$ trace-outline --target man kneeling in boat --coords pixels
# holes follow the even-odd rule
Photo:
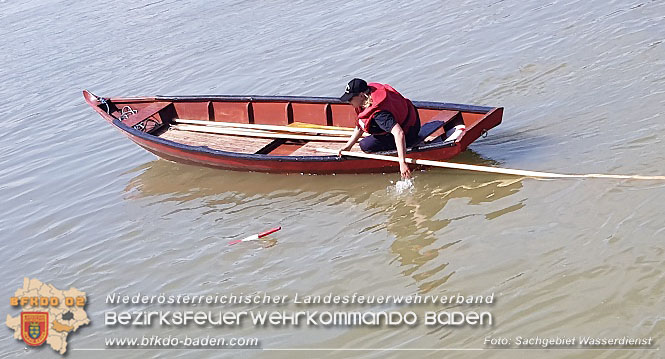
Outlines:
[[[358,115],[358,123],[353,134],[346,144],[339,152],[349,150],[360,138],[364,132],[368,132],[371,136],[366,137],[360,141],[360,148],[365,152],[372,152],[397,150],[400,167],[400,172],[403,178],[411,178],[411,172],[405,161],[406,147],[415,145],[418,140],[418,134],[420,130],[420,121],[417,110],[411,102],[389,85],[377,83],[368,83],[361,79],[355,78],[348,83],[345,93],[339,99],[351,104]]]

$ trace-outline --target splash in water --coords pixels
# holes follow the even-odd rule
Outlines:
[[[415,190],[414,181],[411,177],[410,179],[401,179],[395,183],[391,180],[391,186],[388,187],[388,192],[397,195],[401,195],[411,193]]]

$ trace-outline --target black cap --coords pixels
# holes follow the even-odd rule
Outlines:
[[[348,102],[351,98],[361,93],[361,92],[365,92],[368,88],[367,82],[359,78],[355,78],[349,82],[346,87],[345,93],[339,99],[344,102]]]

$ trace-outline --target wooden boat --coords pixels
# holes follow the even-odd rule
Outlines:
[[[317,151],[318,148],[339,149],[345,143],[357,121],[354,108],[336,98],[323,97],[225,96],[183,96],[175,97],[101,98],[83,90],[85,101],[107,121],[140,146],[160,157],[173,161],[231,170],[285,173],[306,173],[319,174],[381,172],[398,171],[398,163],[364,158],[341,157]],[[420,143],[408,149],[408,157],[416,159],[447,160],[465,150],[471,143],[501,122],[503,108],[432,102],[413,101],[421,120]],[[456,139],[447,139],[445,132],[462,123],[467,129]],[[396,151],[381,153],[396,156]],[[360,151],[358,144],[350,151]]]

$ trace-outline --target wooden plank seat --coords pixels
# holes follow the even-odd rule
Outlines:
[[[459,111],[442,110],[429,121],[422,124],[419,134],[418,144],[423,142],[427,143],[440,138],[444,140],[441,136],[445,134],[447,130],[452,129],[455,125],[464,123],[462,117],[461,112]]]
[[[131,115],[125,120],[123,122],[126,126],[132,127],[144,120],[154,115],[172,103],[173,102],[155,102],[148,105],[140,110],[135,114]]]

